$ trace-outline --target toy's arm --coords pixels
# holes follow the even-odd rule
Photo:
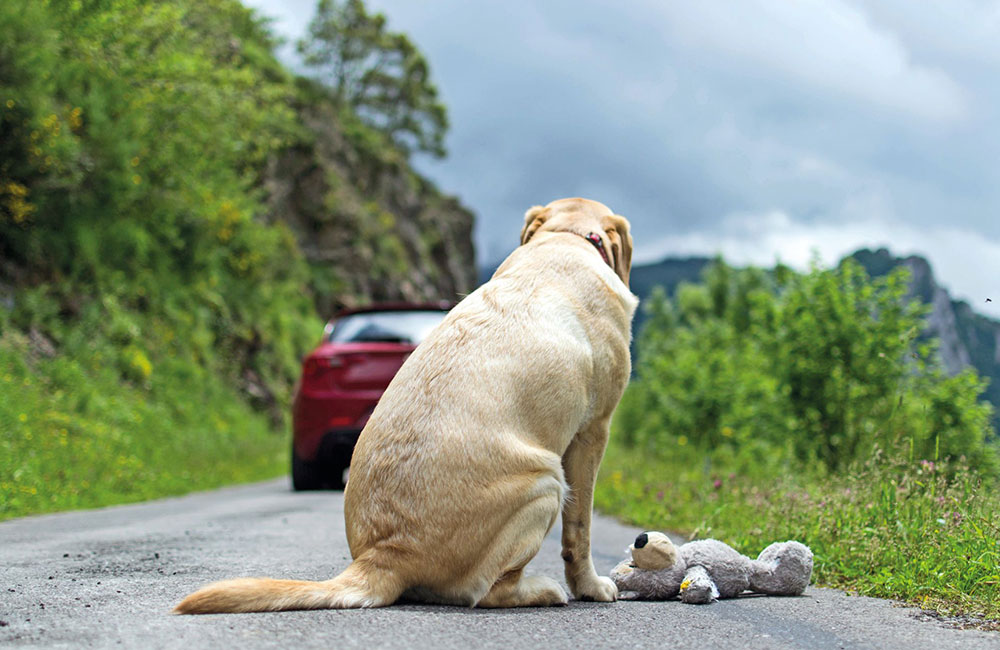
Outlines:
[[[688,568],[680,587],[680,597],[683,602],[691,604],[705,604],[710,603],[717,599],[719,595],[718,588],[704,567],[699,565],[695,565]]]
[[[673,598],[678,595],[678,589],[684,570],[684,565],[679,563],[672,567],[658,570],[651,570],[634,567],[629,560],[625,560],[612,570],[611,577],[619,591],[619,598],[625,600],[664,600]]]
[[[619,591],[619,599],[624,600],[637,600],[641,598],[637,586],[633,584],[636,580],[636,574],[630,559],[626,559],[618,564],[611,572],[610,576]]]

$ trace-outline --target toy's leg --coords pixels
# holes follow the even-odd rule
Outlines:
[[[691,604],[703,604],[710,603],[718,598],[719,593],[715,584],[703,566],[693,566],[688,569],[680,588],[680,597],[683,602]]]
[[[576,599],[609,602],[617,598],[617,588],[610,578],[600,577],[596,574],[591,555],[590,540],[594,485],[599,464],[603,456],[609,433],[609,418],[594,422],[576,436],[563,456],[563,466],[570,493],[563,506],[562,555],[565,562],[565,576],[571,591]]]

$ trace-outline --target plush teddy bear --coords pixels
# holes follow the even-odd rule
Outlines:
[[[631,556],[612,570],[611,577],[617,586],[623,599],[662,600],[679,596],[684,603],[708,604],[718,598],[732,598],[747,590],[758,593],[774,595],[801,595],[809,583],[813,566],[813,555],[810,549],[799,542],[791,541],[771,544],[753,561],[722,542],[711,539],[695,541],[676,547],[664,533],[647,532],[639,535],[629,549]]]

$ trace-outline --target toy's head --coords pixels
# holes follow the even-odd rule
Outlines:
[[[677,549],[668,536],[659,532],[646,532],[639,535],[629,548],[632,556],[632,565],[638,568],[649,570],[660,570],[674,565],[678,557]]]

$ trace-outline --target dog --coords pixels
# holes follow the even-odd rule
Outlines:
[[[632,243],[628,221],[599,202],[572,197],[532,208],[526,214],[519,247],[500,265],[491,280],[464,298],[410,356],[388,387],[356,444],[344,497],[346,530],[353,561],[338,577],[322,582],[246,578],[213,583],[186,597],[173,611],[188,614],[387,606],[401,599],[479,607],[551,606],[567,604],[567,594],[555,579],[522,573],[562,511],[562,552],[566,581],[575,599],[606,602],[617,599],[617,588],[609,578],[597,576],[591,557],[590,534],[594,482],[609,434],[609,422],[630,376],[630,324],[638,301],[628,288]]]

